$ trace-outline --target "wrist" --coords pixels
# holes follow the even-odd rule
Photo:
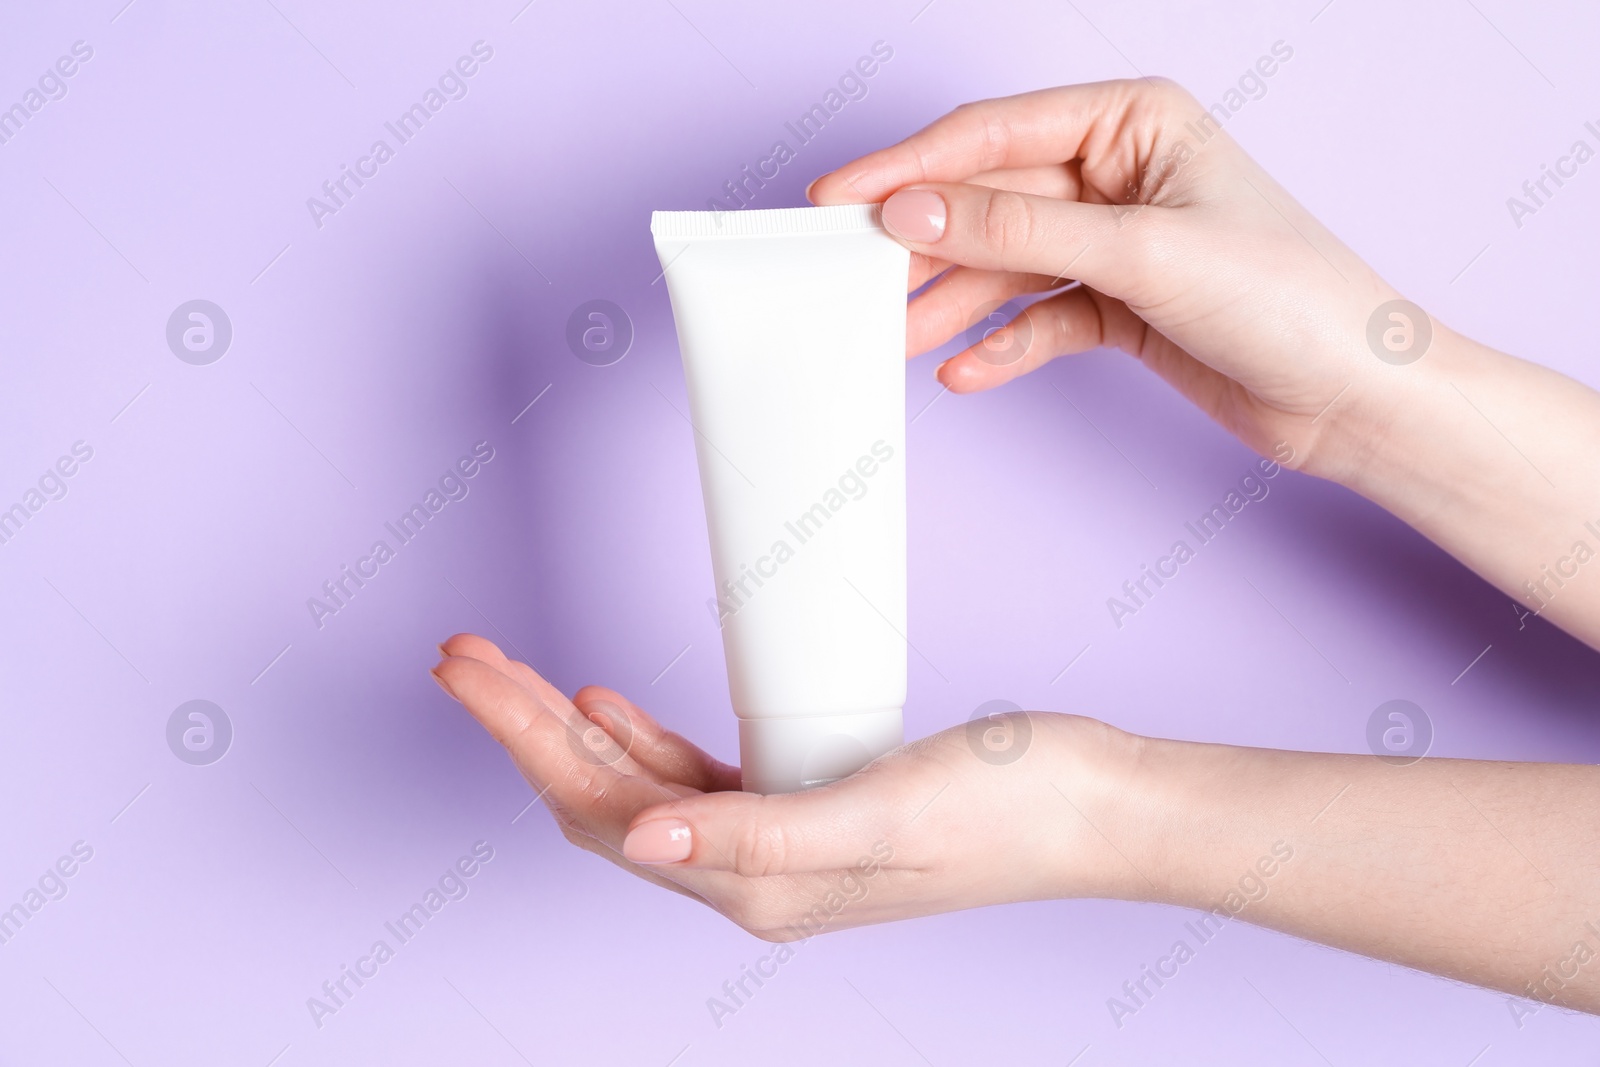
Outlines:
[[[1386,508],[1412,525],[1494,500],[1468,500],[1496,467],[1516,458],[1481,409],[1520,391],[1518,369],[1532,367],[1469,339],[1436,322],[1431,322],[1431,341],[1421,358],[1401,366],[1376,359],[1366,348],[1345,358],[1350,369],[1346,389],[1321,417],[1314,417],[1302,432],[1308,444],[1300,471],[1340,484]]]
[[[1283,878],[1301,844],[1294,829],[1315,813],[1300,781],[1308,768],[1292,762],[1295,753],[1123,735],[1113,747],[1119,755],[1107,763],[1110,779],[1104,831],[1125,858],[1120,897],[1187,907],[1232,917],[1265,898]]]
[[[1034,717],[1046,719],[1059,754],[1045,765],[1049,780],[1039,792],[1049,811],[1058,810],[1063,799],[1070,809],[1059,814],[1070,830],[1056,856],[1054,880],[1057,897],[1118,899],[1177,904],[1188,903],[1196,877],[1191,861],[1193,814],[1187,807],[1189,789],[1184,749],[1197,746],[1132,734],[1092,718],[1070,715]]]

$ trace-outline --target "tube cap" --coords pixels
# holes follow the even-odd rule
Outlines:
[[[809,716],[738,720],[743,790],[766,794],[796,792],[825,785],[856,772],[872,760],[903,744],[902,708],[896,707]]]

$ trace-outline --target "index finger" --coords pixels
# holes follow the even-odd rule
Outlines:
[[[1117,141],[1132,132],[1153,136],[1166,114],[1175,92],[1165,83],[1137,80],[1121,80],[1052,88],[963,105],[897,144],[866,155],[816,180],[808,194],[816,204],[879,202],[904,185],[923,182],[962,182],[982,172],[1057,163],[1112,151]],[[1137,129],[1130,130],[1129,117],[1138,118]]]

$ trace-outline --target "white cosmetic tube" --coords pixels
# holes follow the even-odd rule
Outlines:
[[[654,212],[651,226],[671,301],[683,360],[717,588],[709,604],[721,627],[732,705],[738,717],[743,789],[763,793],[793,792],[838,780],[902,743],[907,677],[906,594],[905,327],[909,251],[883,232],[875,204],[729,212]]]

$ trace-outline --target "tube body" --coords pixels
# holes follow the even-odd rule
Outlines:
[[[874,204],[732,212],[655,212],[651,227],[672,305],[687,384],[716,585],[710,605],[721,627],[731,700],[739,720],[743,787],[760,793],[787,792],[818,786],[851,773],[903,741],[901,711],[906,695],[905,293],[910,253],[882,231]]]

